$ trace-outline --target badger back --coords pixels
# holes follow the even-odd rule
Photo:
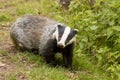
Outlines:
[[[10,34],[12,37],[13,39],[13,36],[15,41],[15,38],[17,42],[21,43],[23,47],[25,47],[29,49],[35,48],[39,48],[40,42],[40,40],[45,33],[44,31],[48,30],[47,29],[46,27],[49,25],[55,24],[56,22],[45,17],[30,15],[26,15],[24,16],[23,16],[17,19],[13,25],[12,26],[10,30]],[[50,34],[46,34],[46,36],[48,35]]]

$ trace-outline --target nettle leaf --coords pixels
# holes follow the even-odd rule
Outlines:
[[[84,49],[85,45],[85,43],[84,42],[80,42],[80,49]]]
[[[81,39],[81,41],[86,42],[88,42],[88,38],[86,37],[85,37]]]
[[[109,25],[113,26],[115,23],[113,19],[109,24]]]
[[[60,20],[64,20],[64,19],[61,15],[57,15],[56,18]]]
[[[116,31],[120,31],[120,26],[116,26],[112,27],[112,29]]]
[[[91,30],[95,30],[99,27],[95,25],[91,26],[90,27]]]
[[[118,18],[118,22],[120,25],[120,18]]]
[[[110,36],[114,35],[113,34],[113,32],[112,28],[108,28],[107,31],[107,39],[111,37]]]
[[[101,61],[102,60],[102,56],[99,54],[97,54],[96,59],[97,57],[98,61]]]

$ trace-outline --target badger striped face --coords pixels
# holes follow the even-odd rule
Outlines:
[[[57,25],[56,30],[54,34],[54,36],[57,41],[57,46],[61,48],[63,48],[75,41],[75,36],[78,31],[76,29],[72,29],[69,27],[67,27],[63,25]]]

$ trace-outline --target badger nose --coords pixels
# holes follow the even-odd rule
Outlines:
[[[61,48],[64,48],[66,46],[62,43],[58,43],[57,46]]]

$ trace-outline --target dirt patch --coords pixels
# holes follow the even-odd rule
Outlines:
[[[6,73],[9,72],[10,72],[16,69],[16,65],[15,64],[10,62],[9,59],[10,58],[3,53],[6,53],[7,51],[7,54],[13,54],[14,52],[13,53],[14,50],[12,48],[13,45],[10,39],[9,34],[9,29],[7,26],[6,28],[2,27],[4,28],[0,30],[1,31],[0,34],[1,39],[0,42],[0,52],[1,50],[0,55],[0,64],[1,62],[0,71],[0,80],[4,80],[5,76]]]
[[[9,32],[11,24],[12,23],[6,23],[6,24],[1,26],[0,33],[0,80],[6,80],[6,76],[8,77],[8,80],[9,80],[9,77],[13,76],[14,77],[15,75],[15,79],[18,80],[27,80],[26,74],[27,75],[26,71],[27,71],[33,67],[29,65],[32,65],[28,63],[28,64],[24,62],[27,62],[23,59],[20,59],[20,61],[15,57],[18,57],[17,55],[21,54],[20,53],[14,46],[10,37]],[[16,58],[14,59],[20,62],[12,61],[11,58]],[[21,58],[23,58],[23,56],[18,56]]]
[[[17,70],[15,69],[17,68],[15,64],[10,62],[9,59],[9,57],[7,56],[0,56],[1,60],[0,61],[1,65],[2,65],[4,66],[0,66],[0,80],[4,80],[7,73]]]

